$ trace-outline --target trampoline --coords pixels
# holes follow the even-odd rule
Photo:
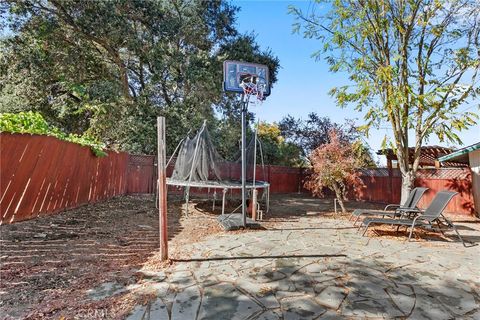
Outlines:
[[[226,195],[228,191],[238,190],[242,190],[242,182],[239,180],[233,180],[228,177],[223,176],[226,170],[221,169],[227,162],[219,155],[212,142],[205,121],[203,125],[194,137],[190,138],[188,135],[183,139],[179,143],[167,164],[168,165],[176,155],[175,166],[171,177],[166,179],[166,185],[174,187],[183,188],[186,206],[185,214],[188,215],[188,205],[190,198],[190,188],[214,189],[213,208],[215,211],[216,191],[221,189],[222,195],[222,216],[226,215],[225,211]],[[261,144],[255,132],[255,134],[247,149],[248,162],[251,166],[250,175],[247,179],[246,184],[246,188],[251,194],[253,190],[263,190],[262,195],[266,202],[265,212],[269,212],[270,183],[256,179],[256,170],[257,147],[260,151],[260,160],[264,171],[263,156],[261,148]],[[235,209],[232,213],[234,213],[240,206]]]

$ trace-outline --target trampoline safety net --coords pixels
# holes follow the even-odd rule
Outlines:
[[[225,181],[231,179],[225,171],[228,164],[217,151],[213,143],[205,122],[195,136],[191,138],[187,136],[179,145],[178,152],[171,180],[190,182]],[[247,164],[247,180],[252,180],[259,177],[255,173],[256,168],[255,164],[261,165],[263,173],[262,177],[265,177],[265,173],[262,150],[260,142],[254,135],[248,144],[246,152]],[[235,163],[241,163],[241,159],[239,154],[238,159]],[[257,162],[255,158],[261,161]],[[259,149],[259,153],[255,152]]]
[[[230,173],[228,169],[229,164],[217,151],[212,141],[205,122],[194,137],[185,137],[178,145],[171,159],[176,155],[176,159],[173,172],[171,178],[167,178],[167,185],[175,186],[184,188],[184,195],[187,205],[190,197],[190,188],[210,188],[222,190],[222,215],[224,214],[225,208],[225,198],[227,190],[239,189],[243,188],[240,180],[231,180]],[[263,189],[262,198],[266,198],[266,212],[268,212],[269,204],[269,191],[270,183],[258,180],[259,176],[256,173],[256,158],[260,160],[258,164],[262,166],[263,175],[261,177],[265,177],[265,173],[262,150],[260,142],[255,135],[247,146],[247,189]],[[188,204],[184,213],[188,216]],[[257,147],[260,152],[257,155]],[[216,206],[214,200],[213,208]],[[241,163],[240,160],[235,163]]]
[[[187,136],[183,141],[180,146],[171,179],[183,181],[194,181],[194,182],[214,180],[218,181],[222,180],[221,173],[221,166],[225,161],[218,153],[212,143],[206,124],[204,123],[202,127],[193,138]]]

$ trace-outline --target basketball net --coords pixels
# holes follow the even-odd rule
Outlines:
[[[241,81],[242,82],[238,85],[243,88],[244,94],[249,97],[247,97],[250,102],[250,96],[256,96],[256,100],[251,102],[255,104],[260,104],[265,100],[264,93],[266,88],[265,84],[261,83],[259,83],[258,78],[258,76],[254,75],[246,75],[242,77]]]

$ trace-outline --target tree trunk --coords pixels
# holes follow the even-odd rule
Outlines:
[[[340,186],[336,185],[338,184],[333,184],[332,188],[333,188],[336,195],[336,197],[340,205],[343,214],[347,212],[344,205],[343,200],[343,195]]]
[[[402,173],[402,180],[401,199],[401,204],[404,204],[411,190],[414,188],[415,174],[412,170],[409,171],[405,173]]]

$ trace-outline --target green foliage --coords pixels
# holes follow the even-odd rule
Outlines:
[[[49,125],[40,113],[28,111],[30,112],[10,113],[0,113],[0,132],[18,133],[25,134],[35,134],[52,136],[62,140],[90,147],[93,153],[97,156],[106,156],[107,154],[103,151],[104,145],[86,135],[81,136],[74,134],[66,134],[56,127]]]
[[[9,113],[0,113],[0,132],[21,133],[25,133],[45,135],[50,135],[55,136],[58,132],[53,130],[39,113],[29,112],[21,112],[17,114]]]
[[[252,35],[239,35],[234,25],[237,8],[226,1],[136,1],[126,0],[104,1],[78,0],[74,1],[34,0],[9,1],[0,12],[2,20],[11,32],[0,40],[0,112],[36,111],[42,114],[48,122],[69,133],[86,134],[106,143],[110,147],[137,153],[153,153],[156,149],[156,117],[163,115],[167,117],[167,148],[170,152],[185,134],[204,119],[217,125],[216,113],[229,118],[231,109],[239,109],[236,95],[226,95],[221,92],[222,63],[225,59],[235,57],[268,64],[274,81],[279,66],[278,59],[268,50],[261,50]]]
[[[258,137],[262,144],[264,160],[266,164],[280,165],[298,167],[305,166],[305,162],[301,156],[301,149],[293,143],[285,141],[285,138],[281,136],[281,132],[279,127],[276,123],[270,124],[262,122],[257,125]]]

